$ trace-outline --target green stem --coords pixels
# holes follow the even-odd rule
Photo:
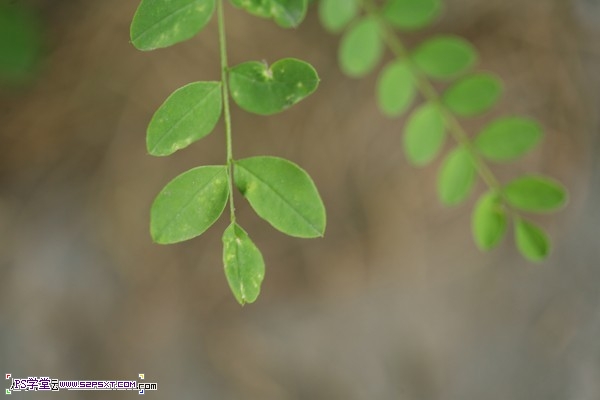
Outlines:
[[[221,72],[222,93],[224,113],[224,118],[226,137],[227,158],[228,176],[230,195],[229,193],[230,216],[231,222],[235,222],[235,211],[233,195],[234,193],[233,186],[233,163],[234,163],[232,147],[232,134],[229,102],[228,79],[227,81],[228,67],[226,45],[225,24],[224,19],[223,0],[218,0],[217,3],[219,40],[220,50]]]
[[[420,92],[427,101],[436,104],[443,114],[447,128],[454,140],[465,148],[470,154],[472,158],[476,169],[479,175],[489,188],[498,192],[501,190],[501,185],[486,163],[480,156],[474,147],[469,137],[457,119],[443,104],[439,95],[431,83],[415,65],[411,60],[405,47],[394,31],[384,19],[379,14],[379,12],[375,5],[369,0],[362,0],[362,6],[366,13],[372,17],[377,19],[381,27],[384,40],[391,52],[399,59],[403,60],[411,70],[416,79],[417,86]]]

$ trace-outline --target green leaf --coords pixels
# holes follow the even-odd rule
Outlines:
[[[383,15],[394,27],[406,30],[416,30],[424,27],[432,23],[440,13],[441,9],[441,0],[388,0],[383,9]]]
[[[361,77],[366,75],[376,67],[383,55],[384,49],[384,45],[379,30],[380,28],[376,18],[365,18],[355,23],[346,31],[341,40],[338,56],[341,68],[344,73],[351,77]]]
[[[398,61],[390,63],[386,66],[380,75],[377,86],[377,95],[379,107],[383,114],[392,117],[399,116],[409,108],[415,97],[416,89],[412,72],[406,62]]]
[[[542,137],[542,127],[535,121],[527,118],[511,117],[505,117],[496,120],[486,126],[474,141],[474,145],[483,156],[493,161],[509,161],[523,155],[535,147]]]
[[[276,62],[270,67],[264,63],[252,61],[243,63],[231,68],[229,75],[230,91],[233,99],[243,110],[262,115],[268,115],[280,112],[297,103],[315,91],[319,82],[319,78],[314,68],[309,64],[303,61],[291,58],[286,58]]]
[[[501,203],[499,194],[493,191],[489,191],[480,197],[474,209],[472,216],[472,231],[474,239],[478,247],[485,252],[497,246],[505,235],[507,226],[507,218],[506,213]]]
[[[167,244],[184,241],[200,235],[205,231],[219,218],[225,207],[229,193],[227,171],[227,166],[203,166],[189,170],[178,176],[166,185],[156,198],[151,208],[151,236],[156,243]]]
[[[222,238],[223,244],[223,259],[226,278],[233,293],[236,299],[241,305],[254,302],[258,297],[265,272],[265,265],[261,252],[251,240],[245,231],[236,223],[232,223],[225,231]]]
[[[432,38],[420,45],[412,54],[412,58],[417,67],[433,78],[440,79],[448,79],[453,78],[469,69],[475,64],[477,57],[475,50],[471,44],[462,38],[455,36],[446,35]]]
[[[560,183],[548,178],[540,176],[525,176],[509,182],[504,188],[503,193],[509,204],[524,211],[537,212],[545,212],[557,210],[566,204],[568,195],[565,189]]]
[[[295,164],[285,159],[275,157],[261,156],[243,159],[235,162],[234,174],[236,185],[258,215],[280,231],[291,236],[309,238],[323,236],[326,223],[326,217],[324,205],[312,180],[308,174]]]
[[[438,192],[441,202],[445,205],[450,206],[458,204],[467,198],[471,191],[475,182],[476,172],[471,155],[465,147],[457,147],[447,156],[442,165],[438,178]]]
[[[271,18],[271,0],[231,0],[231,3],[235,6],[241,8],[245,10],[249,13],[256,16],[264,18]]]
[[[424,166],[433,160],[442,148],[446,137],[444,118],[438,106],[433,103],[426,103],[417,108],[410,116],[408,121],[405,126],[404,135],[404,148],[406,156],[411,163],[416,166]]]
[[[484,73],[470,75],[462,79],[450,87],[443,95],[443,102],[457,115],[466,117],[480,114],[486,111],[494,105],[500,97],[502,90],[502,86],[500,81],[495,75]]]
[[[133,18],[130,30],[131,41],[137,49],[145,51],[167,47],[191,38],[199,32],[209,21],[214,11],[215,5],[215,0],[142,0]]]
[[[33,78],[41,59],[42,41],[42,34],[38,20],[32,11],[21,2],[14,2],[0,1],[0,84],[5,83],[11,85],[17,85],[25,83]]]
[[[307,5],[307,0],[271,0],[271,14],[274,20],[280,27],[287,28],[293,28],[298,26],[303,20],[306,14],[308,3]]]
[[[195,82],[178,89],[167,98],[154,115],[148,127],[147,134],[147,149],[150,154],[156,156],[167,156],[210,134],[220,118],[222,106],[221,82]]]
[[[515,239],[518,250],[527,260],[534,262],[539,262],[545,259],[549,255],[551,246],[547,234],[541,229],[530,222],[519,218],[515,219]]]
[[[318,6],[320,20],[325,29],[332,33],[339,33],[358,15],[359,9],[359,4],[357,0],[320,0]]]

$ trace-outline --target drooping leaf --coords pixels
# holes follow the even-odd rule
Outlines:
[[[219,218],[225,207],[229,193],[227,171],[227,166],[201,166],[187,171],[175,178],[165,186],[155,199],[151,209],[151,236],[156,243],[167,244],[184,241],[200,235],[205,231]]]
[[[502,86],[500,81],[496,76],[486,73],[480,73],[471,75],[460,80],[445,91],[443,95],[443,102],[457,115],[466,117],[480,114],[486,111],[494,105],[500,97],[502,90]]]
[[[476,175],[476,172],[471,155],[465,147],[457,147],[448,155],[442,164],[438,178],[438,194],[442,203],[448,206],[457,205],[468,197],[473,187]]]
[[[412,58],[415,64],[424,72],[432,78],[441,79],[451,79],[471,68],[475,64],[477,57],[475,50],[469,42],[459,37],[450,35],[434,37],[421,44],[412,54]]]
[[[380,75],[377,86],[377,94],[378,104],[382,113],[390,117],[399,116],[409,108],[415,97],[416,91],[413,75],[408,65],[404,62],[400,61],[390,63],[386,66]]]
[[[274,227],[282,232],[292,236],[309,238],[323,236],[326,223],[325,208],[314,183],[308,174],[294,163],[281,158],[265,156],[247,158],[236,161],[234,170],[235,184],[259,216],[268,222]]]
[[[524,211],[537,212],[545,212],[554,211],[562,207],[566,204],[568,195],[563,186],[558,182],[546,177],[540,176],[523,176],[508,183],[503,189],[504,196],[509,204]]]
[[[408,121],[405,126],[404,135],[404,148],[406,156],[411,163],[416,166],[424,166],[433,160],[442,148],[446,136],[444,118],[438,106],[433,103],[426,103],[417,108],[410,116]]]
[[[254,302],[258,297],[265,272],[265,265],[261,252],[251,240],[245,231],[236,223],[232,223],[225,231],[222,238],[223,244],[223,258],[225,273],[227,280],[236,300],[242,305]]]
[[[298,26],[303,21],[306,14],[308,4],[306,0],[271,0],[271,14],[274,20],[280,27],[287,28],[293,28]]]
[[[383,9],[383,15],[394,27],[406,30],[414,30],[422,28],[432,23],[439,14],[441,10],[441,0],[388,0]]]
[[[210,21],[215,7],[215,0],[142,0],[133,18],[130,30],[131,41],[137,49],[145,51],[167,47],[191,38],[199,32]]]
[[[536,146],[542,136],[542,127],[535,121],[527,118],[513,117],[506,117],[498,119],[487,125],[475,139],[474,145],[483,156],[493,161],[509,161],[525,154]]]
[[[380,28],[376,19],[367,17],[360,20],[351,25],[342,37],[338,55],[341,69],[347,75],[351,77],[361,77],[366,75],[376,67],[383,55],[384,47],[380,32]]]
[[[155,113],[148,127],[146,140],[148,152],[155,156],[167,156],[210,134],[220,118],[222,106],[221,82],[195,82],[187,85],[173,92]]]
[[[523,257],[532,262],[539,262],[545,259],[549,255],[551,247],[549,239],[546,233],[540,228],[528,221],[516,217],[515,224],[515,239],[518,250],[523,256]]]
[[[489,191],[480,197],[474,209],[472,216],[472,231],[474,239],[478,247],[485,252],[497,246],[505,235],[507,226],[507,218],[506,213],[501,203],[499,194],[493,191]]]
[[[279,60],[270,66],[263,63],[253,61],[243,63],[231,68],[229,75],[230,90],[232,97],[237,104],[246,111],[262,115],[267,115],[280,112],[297,103],[315,91],[319,82],[319,78],[314,68],[309,64],[303,61],[291,58]]]
[[[358,14],[359,8],[359,4],[357,0],[319,0],[319,14],[320,20],[325,29],[333,33],[340,33]]]

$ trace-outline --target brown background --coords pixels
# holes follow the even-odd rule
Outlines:
[[[480,69],[496,72],[505,80],[505,97],[491,115],[464,123],[473,133],[494,115],[521,113],[539,119],[547,130],[543,145],[518,163],[493,167],[504,182],[526,171],[548,174],[562,181],[571,190],[570,206],[558,214],[534,218],[551,233],[555,247],[549,261],[538,267],[522,260],[512,245],[512,233],[496,251],[481,255],[471,240],[469,214],[476,196],[458,208],[443,208],[436,199],[435,180],[439,161],[424,170],[410,167],[401,150],[402,119],[389,120],[379,115],[374,98],[375,73],[362,80],[347,79],[339,71],[335,55],[339,39],[320,28],[314,5],[300,29],[287,31],[228,6],[226,12],[230,63],[293,56],[312,62],[322,79],[318,92],[295,107],[271,118],[250,115],[233,106],[234,152],[236,158],[265,154],[287,157],[303,166],[315,178],[329,213],[325,239],[302,240],[285,237],[260,220],[238,197],[238,219],[262,250],[268,267],[259,301],[242,309],[235,303],[222,273],[220,236],[227,223],[225,217],[200,238],[172,246],[154,245],[147,234],[150,202],[165,183],[188,167],[225,162],[223,125],[210,136],[169,158],[153,158],[146,154],[144,132],[152,113],[172,91],[190,81],[220,79],[216,19],[197,38],[172,48],[149,53],[137,52],[128,42],[129,23],[137,1],[29,1],[44,20],[46,54],[37,80],[25,88],[0,91],[0,371],[17,377],[48,376],[60,379],[134,379],[142,372],[160,387],[150,398],[205,399],[302,399],[511,400],[554,399],[592,400],[600,398],[600,254],[598,236],[600,189],[599,139],[600,81],[600,4],[592,0],[497,1],[447,0],[443,17],[432,29],[404,37],[410,47],[434,32],[455,33],[473,41],[481,55]],[[48,396],[56,398],[131,398],[136,393],[62,392]]]

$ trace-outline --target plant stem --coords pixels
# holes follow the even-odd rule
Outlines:
[[[436,104],[441,111],[446,122],[446,126],[454,140],[465,148],[470,154],[478,174],[489,188],[500,193],[501,185],[486,163],[480,156],[474,147],[469,137],[457,119],[444,105],[441,100],[439,95],[431,83],[414,64],[408,55],[405,47],[394,31],[384,19],[379,14],[379,12],[375,5],[369,0],[363,0],[361,4],[366,13],[372,17],[377,19],[381,27],[384,40],[391,52],[399,59],[403,60],[407,64],[416,80],[417,87],[424,98],[429,102]]]
[[[235,211],[233,195],[234,193],[233,186],[233,166],[232,135],[229,101],[228,80],[227,81],[228,67],[225,28],[223,4],[223,0],[218,0],[217,3],[219,40],[220,50],[221,72],[222,93],[224,114],[224,118],[226,137],[227,161],[229,188],[229,192],[230,218],[232,223],[235,222]]]

